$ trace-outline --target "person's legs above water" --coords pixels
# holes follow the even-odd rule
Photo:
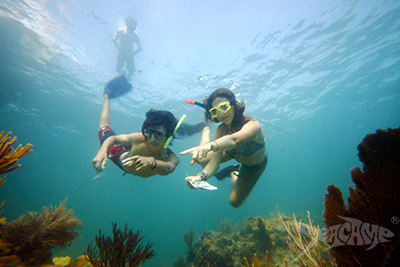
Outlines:
[[[121,53],[118,53],[116,65],[116,69],[117,73],[123,74],[124,72],[122,70],[123,66],[125,62],[126,57]]]
[[[128,81],[131,81],[131,79],[134,73],[135,68],[134,63],[134,59],[133,55],[126,57],[126,63],[127,73],[126,78],[127,76]]]

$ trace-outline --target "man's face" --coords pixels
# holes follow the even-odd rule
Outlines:
[[[134,21],[128,21],[126,24],[127,28],[131,30],[135,30],[137,25],[136,26],[136,22]]]
[[[159,125],[157,126],[150,126],[144,129],[143,130],[143,134],[147,139],[150,144],[155,146],[162,145],[164,144],[167,138],[167,132],[165,128],[163,126]]]

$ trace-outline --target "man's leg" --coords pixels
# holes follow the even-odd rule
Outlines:
[[[125,60],[125,57],[121,54],[123,53],[118,53],[116,65],[116,69],[117,73],[123,74],[121,73],[123,73],[122,68],[124,64]]]
[[[135,67],[134,66],[134,59],[133,54],[132,56],[128,56],[126,59],[126,65],[128,73],[127,74],[127,80],[130,81],[131,81],[131,79],[133,75]]]
[[[100,116],[100,124],[99,129],[100,129],[105,126],[109,126],[110,124],[110,102],[109,98],[107,94],[104,95],[104,100],[102,110]]]

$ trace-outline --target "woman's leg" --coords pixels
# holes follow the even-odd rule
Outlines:
[[[242,164],[240,171],[235,171],[231,173],[232,183],[232,190],[230,196],[230,202],[233,207],[238,207],[242,204],[253,188],[263,173],[267,165],[267,160],[266,162],[257,166],[243,166]]]
[[[109,126],[110,124],[110,102],[109,98],[107,94],[104,95],[104,100],[102,110],[100,116],[100,124],[99,129],[100,129],[105,126]]]

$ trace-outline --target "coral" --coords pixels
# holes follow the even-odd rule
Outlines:
[[[184,240],[189,249],[192,248],[194,236],[195,233],[194,230],[190,229],[190,231],[185,233],[184,234]]]
[[[302,224],[300,219],[298,222],[295,215],[293,213],[293,221],[291,222],[289,221],[285,223],[280,214],[279,216],[285,228],[291,239],[291,240],[288,244],[290,250],[299,261],[301,262],[302,266],[319,267],[324,267],[328,266],[323,258],[320,251],[320,247],[324,246],[326,249],[327,245],[325,242],[319,240],[320,233],[319,226],[314,226],[311,220],[310,213],[307,211],[308,224]],[[332,261],[332,259],[328,259],[328,261]]]
[[[194,230],[190,229],[190,231],[185,233],[184,234],[184,240],[186,244],[188,247],[187,256],[188,260],[192,260],[193,259],[195,255],[193,251],[193,244],[194,234],[195,234]]]
[[[87,258],[94,267],[123,267],[127,266],[131,267],[138,266],[154,256],[155,252],[151,248],[154,244],[149,243],[143,248],[142,242],[143,236],[141,236],[141,230],[138,230],[135,235],[131,228],[128,232],[126,223],[125,228],[123,233],[117,226],[116,223],[112,223],[113,235],[112,237],[105,237],[99,229],[99,235],[95,237],[95,241],[97,248],[93,245],[93,241],[89,244],[86,250]]]
[[[32,152],[31,147],[33,146],[30,144],[25,145],[27,146],[22,147],[21,143],[15,150],[11,145],[17,140],[17,136],[11,139],[11,132],[8,132],[4,137],[4,130],[0,134],[0,174],[4,174],[19,168],[22,164],[15,165],[20,158]],[[4,184],[5,180],[5,176],[0,179],[0,188]],[[0,224],[4,224],[6,220],[4,217],[0,219]],[[0,205],[0,209],[3,207],[4,203],[3,201]],[[2,210],[0,210],[0,215],[2,214]]]
[[[80,256],[75,260],[71,262],[71,263],[66,266],[68,267],[92,267],[91,263],[87,260],[85,255],[82,255]]]
[[[53,263],[58,266],[65,266],[69,265],[71,261],[71,257],[67,256],[63,257],[54,257],[52,260]]]
[[[11,139],[11,132],[10,132],[4,136],[4,130],[0,134],[0,174],[7,173],[16,169],[21,166],[21,164],[15,165],[21,157],[26,155],[30,153],[32,145],[28,144],[23,148],[21,144],[15,150],[11,145],[17,140],[17,136]],[[21,266],[22,262],[21,258],[17,255],[16,255],[12,244],[5,242],[2,237],[3,233],[2,229],[6,222],[6,217],[0,217],[0,266],[14,266],[16,267]],[[5,176],[0,179],[0,187],[4,184],[5,180]],[[0,205],[0,216],[4,210],[1,210],[5,202],[3,201]]]
[[[348,208],[345,204],[341,190],[333,185],[328,185],[328,192],[324,197],[324,210],[323,215],[327,231],[327,241],[331,245],[330,254],[337,259],[338,266],[399,266],[400,258],[400,228],[396,221],[400,212],[400,129],[392,129],[386,130],[377,130],[376,133],[367,135],[358,146],[360,160],[363,164],[363,170],[357,167],[351,170],[351,176],[356,188],[349,187]]]
[[[7,266],[22,267],[22,262],[20,258],[16,255],[14,253],[12,249],[11,250],[11,245],[4,242],[0,239],[0,266]],[[2,232],[1,231],[1,226],[0,229],[0,237]]]
[[[257,232],[259,240],[261,241],[262,247],[259,249],[264,250],[266,250],[271,247],[272,247],[272,242],[270,237],[266,230],[266,228],[262,219],[260,218],[258,218],[257,222],[258,232]]]
[[[19,168],[22,164],[15,165],[21,157],[26,155],[33,151],[30,148],[33,146],[30,144],[25,145],[23,148],[20,144],[15,150],[11,146],[17,139],[17,137],[10,138],[11,132],[7,133],[4,137],[4,130],[0,134],[0,174],[4,174]],[[4,182],[4,177],[0,179],[0,187]]]
[[[271,267],[270,263],[270,259],[268,250],[266,250],[266,257],[265,264],[260,264],[260,260],[257,255],[258,254],[254,253],[254,257],[253,262],[254,262],[251,266],[249,263],[247,258],[245,256],[244,258],[245,266],[248,267],[252,266],[253,267]],[[286,259],[284,265],[286,267],[288,267],[288,262]],[[279,267],[279,265],[276,266]]]
[[[244,221],[241,227],[229,232],[209,231],[204,232],[196,241],[193,246],[194,258],[187,258],[186,266],[244,266],[244,256],[248,259],[252,258],[255,253],[260,256],[259,263],[263,264],[266,260],[265,250],[267,242],[269,247],[267,248],[271,254],[271,265],[275,266],[279,264],[284,267],[285,260],[295,260],[294,256],[288,251],[286,242],[289,241],[289,237],[282,224],[279,218],[272,218],[266,219],[259,217],[252,217]],[[300,266],[296,262],[291,266]]]
[[[230,219],[226,218],[226,219],[221,220],[219,224],[216,228],[217,231],[220,232],[230,233],[232,229],[232,221]]]
[[[179,257],[178,257],[173,261],[172,266],[175,267],[185,267],[185,259],[183,254],[180,254]]]
[[[21,216],[16,220],[7,223],[2,226],[1,241],[10,244],[12,248],[16,251],[15,254],[19,256],[25,265],[32,265],[46,263],[51,263],[51,249],[56,248],[63,248],[70,244],[77,237],[77,228],[82,225],[80,220],[73,216],[73,211],[65,208],[66,199],[57,207],[43,207],[41,215],[34,211]]]
[[[1,225],[6,223],[6,219],[5,217],[0,217],[0,224]],[[5,201],[3,201],[0,205],[0,216],[2,216],[1,215],[3,212],[2,208],[3,208]],[[1,230],[0,233],[1,235]]]
[[[21,259],[16,255],[12,255],[10,256],[1,256],[0,259],[0,266],[8,266],[19,267],[23,267],[22,262],[21,264]],[[3,249],[1,248],[0,248],[1,251]]]

